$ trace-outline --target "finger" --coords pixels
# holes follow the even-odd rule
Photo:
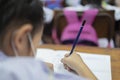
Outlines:
[[[64,58],[63,59],[62,57],[61,62],[64,63]]]
[[[73,53],[74,54],[76,54],[75,50]]]
[[[64,63],[64,68],[67,69],[67,65],[65,64]]]
[[[67,59],[66,58],[62,58],[61,61],[63,64],[66,64]]]
[[[70,55],[72,55],[76,54],[76,52],[74,52]]]
[[[75,70],[74,70],[69,67],[67,69],[68,71],[73,73],[76,74],[77,74]]]
[[[64,57],[68,57],[69,55],[70,54],[65,54]]]
[[[69,71],[70,70],[69,67],[67,67],[65,68]]]

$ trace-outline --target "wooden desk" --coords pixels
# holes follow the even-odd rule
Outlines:
[[[81,46],[77,46],[75,50],[80,52],[84,52],[96,54],[102,54],[111,55],[111,59],[112,73],[112,80],[120,80],[120,49],[119,48],[117,49],[107,49],[103,48],[91,47],[83,46],[85,47]],[[71,48],[71,46],[59,45],[43,45],[39,47],[42,48],[49,48],[57,50],[59,49],[60,50],[70,50]]]

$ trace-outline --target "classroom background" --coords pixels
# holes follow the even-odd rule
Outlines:
[[[44,31],[42,41],[41,43],[44,44],[60,44],[67,45],[72,44],[74,40],[79,28],[80,28],[80,25],[76,25],[75,23],[77,23],[75,17],[77,17],[73,14],[77,14],[78,20],[80,20],[80,24],[84,18],[85,19],[87,20],[85,21],[89,23],[90,17],[93,16],[92,18],[93,18],[90,24],[89,24],[90,28],[86,27],[89,25],[87,25],[83,28],[87,29],[83,31],[83,35],[82,33],[81,36],[79,40],[78,45],[81,45],[94,46],[106,48],[119,48],[120,46],[120,0],[42,0],[44,7],[45,14],[44,16],[45,20],[44,25]],[[98,10],[99,11],[95,14],[94,15],[94,10]],[[86,15],[86,17],[85,18],[82,16]],[[68,11],[68,13],[66,14],[64,13]],[[68,21],[73,21],[73,23],[71,22]],[[67,19],[69,18],[70,20]],[[90,12],[91,10],[91,14]],[[70,11],[72,12],[69,12]]]

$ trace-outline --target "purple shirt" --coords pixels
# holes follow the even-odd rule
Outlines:
[[[72,74],[62,74],[54,73],[47,68],[43,62],[30,57],[6,57],[1,51],[0,54],[0,80],[85,80],[85,79],[79,76],[75,75],[71,73]]]

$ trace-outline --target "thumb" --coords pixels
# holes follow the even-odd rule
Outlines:
[[[65,54],[64,57],[69,57],[69,54]]]

